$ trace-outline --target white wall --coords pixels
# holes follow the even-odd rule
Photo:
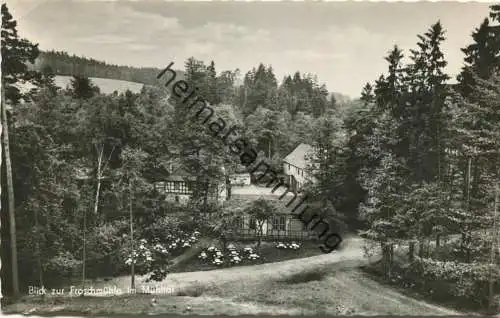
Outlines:
[[[230,176],[231,184],[234,185],[242,185],[240,186],[250,185],[251,183],[251,178],[249,173],[244,173],[246,174],[234,174]]]
[[[299,184],[299,187],[303,186],[303,184],[307,181],[309,177],[305,169],[298,168],[285,162],[284,162],[283,166],[285,174],[294,176],[294,177]]]

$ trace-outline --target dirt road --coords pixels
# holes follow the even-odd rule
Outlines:
[[[214,283],[221,284],[233,281],[246,280],[254,280],[273,279],[286,277],[310,268],[337,264],[338,268],[358,267],[363,264],[376,260],[376,258],[365,258],[362,247],[364,241],[360,238],[345,239],[344,248],[340,251],[335,251],[331,253],[307,258],[290,260],[286,261],[249,266],[242,266],[206,271],[191,272],[171,273],[163,282],[145,283],[146,277],[136,277],[137,282],[136,286],[140,290],[141,286],[153,286],[155,285],[168,286],[172,288],[182,288],[192,284],[209,283]],[[115,286],[120,289],[125,290],[130,286],[130,277],[122,277],[106,282],[106,286]],[[97,288],[99,285],[93,285]]]
[[[184,296],[190,296],[194,289],[199,289],[200,296],[188,297],[195,303],[204,299],[211,299],[215,296],[239,308],[248,302],[245,298],[250,297],[252,306],[256,304],[266,305],[268,290],[261,290],[265,283],[283,281],[301,272],[309,272],[326,268],[333,271],[335,275],[327,277],[320,285],[297,285],[289,290],[285,287],[277,287],[282,291],[283,295],[271,297],[287,297],[297,292],[299,296],[292,299],[300,298],[302,293],[307,293],[310,288],[324,288],[322,300],[328,311],[329,304],[336,303],[346,303],[367,315],[382,314],[413,315],[417,314],[436,315],[461,315],[461,313],[406,296],[391,288],[373,281],[356,268],[364,264],[377,260],[379,256],[369,258],[365,257],[363,250],[364,240],[360,238],[350,238],[345,240],[345,245],[342,250],[323,255],[306,258],[259,265],[228,268],[208,271],[172,273],[163,282],[145,283],[143,276],[136,279],[138,291],[149,289],[153,290],[157,289],[170,290],[177,295],[179,291],[192,290]],[[111,284],[123,290],[127,290],[130,283],[130,277],[122,277],[106,283],[107,287]],[[284,309],[296,309],[291,306],[284,305],[290,300],[285,298],[282,306],[276,307]],[[165,298],[158,296],[158,303],[170,302],[169,297]],[[245,291],[239,294],[252,294],[252,296],[238,296],[236,291]],[[255,299],[263,300],[256,303]],[[213,293],[214,288],[219,291]],[[302,307],[298,306],[296,310]]]

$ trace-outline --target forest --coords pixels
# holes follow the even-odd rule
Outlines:
[[[260,64],[240,77],[240,70],[217,70],[215,61],[200,61],[193,57],[184,62],[183,76],[215,110],[219,116],[241,127],[243,136],[253,144],[260,159],[266,159],[276,171],[282,171],[282,159],[300,143],[314,144],[320,169],[314,172],[317,182],[306,190],[317,208],[346,232],[359,233],[371,242],[366,253],[378,246],[382,251],[381,273],[388,282],[399,280],[421,290],[432,290],[441,297],[492,310],[499,303],[500,283],[498,239],[500,183],[500,6],[491,6],[490,14],[472,33],[469,45],[463,48],[464,65],[454,85],[448,84],[451,78],[444,70],[447,64],[442,45],[446,38],[446,28],[438,21],[416,37],[415,48],[405,53],[396,44],[386,53],[387,71],[360,88],[360,99],[338,102],[316,76],[298,71],[278,80],[271,65]],[[124,275],[131,271],[126,261],[135,242],[174,233],[181,236],[196,228],[205,236],[218,236],[227,229],[227,218],[235,208],[207,204],[207,184],[221,177],[221,165],[230,173],[244,170],[238,159],[199,125],[189,119],[182,106],[156,78],[161,69],[122,67],[55,51],[42,53],[34,42],[18,37],[16,20],[2,4],[2,191],[1,239],[2,249],[2,294],[17,295],[29,285],[56,285],[71,279]],[[167,203],[152,184],[166,174],[171,160],[182,162],[200,181],[189,206]],[[140,93],[101,94],[88,77],[103,77],[147,83]],[[59,88],[54,85],[54,75],[73,75],[71,88]],[[37,86],[27,93],[18,88],[26,81]],[[409,252],[402,256],[397,248],[408,243]],[[222,217],[208,220],[206,215],[213,213]],[[154,270],[162,269],[166,263],[155,264]],[[173,211],[183,216],[171,219]],[[130,240],[132,213],[134,230]]]
[[[30,68],[40,71],[52,72],[58,75],[64,75],[68,76],[77,75],[87,77],[94,77],[114,79],[136,82],[153,85],[157,83],[156,77],[160,70],[156,68],[136,67],[113,65],[91,58],[87,58],[74,55],[70,56],[67,52],[63,51],[40,51],[38,56],[34,63],[30,63]]]

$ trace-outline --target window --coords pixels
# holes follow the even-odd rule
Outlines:
[[[244,228],[244,223],[242,218],[240,217],[239,217],[234,220],[234,225],[235,229],[240,230]]]
[[[308,226],[307,228],[307,224],[306,224],[302,222],[301,221],[302,225],[302,231],[307,231],[305,232],[309,231]]]
[[[273,218],[273,229],[276,230],[281,231],[285,231],[286,229],[286,217],[284,216],[277,216]]]
[[[173,187],[172,182],[167,182],[165,186],[165,191],[167,192],[171,192],[173,191]]]
[[[165,192],[166,188],[166,186],[164,182],[159,182],[155,184],[155,188],[158,192],[162,193],[160,192]]]
[[[179,191],[180,189],[180,183],[179,182],[175,182],[174,185],[174,189],[175,191]]]
[[[250,217],[249,225],[249,229],[254,230],[255,230],[257,226],[256,223],[256,219],[252,217],[251,219]]]

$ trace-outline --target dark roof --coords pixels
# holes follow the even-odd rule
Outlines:
[[[305,169],[306,168],[309,161],[309,157],[314,154],[313,153],[313,147],[307,144],[301,143],[300,145],[296,147],[293,151],[284,158],[283,161],[299,168]]]
[[[165,177],[165,181],[194,181],[196,178],[186,171],[181,167],[176,168],[178,169],[173,170],[173,171],[166,179]]]

